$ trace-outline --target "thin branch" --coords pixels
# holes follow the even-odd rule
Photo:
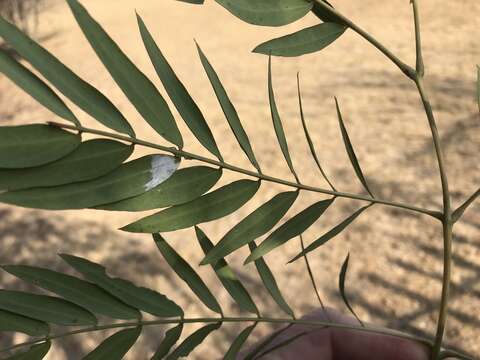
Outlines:
[[[421,34],[420,19],[419,13],[418,4],[417,0],[410,0],[413,7],[414,17],[415,28],[416,48],[416,72],[419,77],[423,77],[425,73],[425,68],[423,59],[422,48]]]
[[[371,35],[354,23],[349,19],[335,9],[331,7],[324,2],[320,0],[314,0],[317,5],[327,11],[333,14],[340,19],[343,23],[354,31],[370,43],[388,58],[396,65],[400,68],[400,69],[406,76],[412,80],[415,80],[416,76],[415,70],[401,60],[382,44]]]
[[[342,198],[346,198],[389,206],[424,214],[440,220],[442,219],[442,215],[439,211],[427,209],[407,204],[379,199],[373,199],[367,196],[359,195],[350,193],[333,191],[317,187],[289,181],[252,171],[240,168],[230,164],[211,159],[198,155],[171,147],[160,145],[131,137],[85,127],[59,123],[55,122],[48,122],[49,125],[58,127],[111,138],[128,142],[134,144],[170,153],[176,156],[189,160],[196,160],[213,165],[232,171],[260,179],[264,181],[271,182],[303,190],[330,195]]]
[[[452,217],[452,222],[456,222],[462,217],[464,213],[468,208],[480,195],[480,187],[478,190],[459,207],[453,212]]]
[[[46,341],[59,339],[79,334],[113,329],[128,328],[142,326],[153,326],[173,324],[204,324],[221,322],[226,323],[239,323],[250,322],[254,323],[287,324],[326,327],[357,331],[376,334],[386,335],[418,342],[432,347],[432,341],[428,339],[394,330],[388,329],[369,327],[361,327],[356,325],[340,324],[313,320],[284,318],[268,318],[246,317],[215,317],[213,318],[183,318],[155,320],[147,321],[119,322],[83,328],[67,332],[55,334],[45,337],[22,343],[0,350],[0,353],[11,351],[18,348],[32,345]]]

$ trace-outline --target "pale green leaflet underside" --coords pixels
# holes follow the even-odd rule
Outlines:
[[[114,105],[101,93],[95,88],[76,75],[59,60],[16,27],[8,22],[0,15],[0,35],[20,56],[26,60],[53,85],[64,95],[82,109],[104,125],[119,132],[134,136],[135,135],[133,130],[127,121]]]
[[[168,317],[183,316],[183,311],[176,304],[165,296],[153,290],[136,286],[132,282],[122,279],[110,277],[106,272],[106,269],[100,265],[82,258],[65,254],[61,254],[62,259],[78,272],[82,274],[87,280],[97,285],[110,294],[127,304],[135,308],[160,317]]]
[[[217,313],[222,313],[221,307],[206,285],[185,259],[182,258],[167,242],[160,234],[154,234],[153,237],[158,248],[165,260],[175,272],[189,287],[196,295],[208,308]]]
[[[126,305],[99,287],[93,284],[72,276],[37,267],[25,266],[15,266],[1,266],[5,271],[25,281],[49,291],[92,312],[116,319],[131,319],[140,318],[141,314],[135,309]]]
[[[142,328],[138,327],[139,328],[128,329],[120,331],[111,336],[106,339],[95,349],[85,357],[84,356],[83,360],[122,360],[126,354],[135,343],[140,335]]]
[[[265,26],[282,26],[293,22],[303,17],[312,9],[313,2],[305,0],[264,0],[260,1],[256,0],[217,0],[215,1],[225,8],[237,17],[246,22],[251,24]]]
[[[75,326],[96,325],[97,320],[93,314],[79,306],[65,300],[55,297],[39,295],[16,291],[4,290],[0,290],[0,309],[4,310],[32,318],[37,320],[60,325]]]
[[[201,263],[203,265],[214,263],[266,233],[275,226],[291,207],[298,196],[298,192],[285,192],[277,195],[250,214],[228,232],[206,256]]]
[[[60,159],[73,151],[80,145],[81,137],[61,129],[45,125],[35,124],[30,125],[12,126],[6,126],[0,127],[0,168],[15,169],[26,168],[44,165]]]
[[[133,147],[119,142],[105,139],[94,139],[82,143],[72,152],[59,160],[46,165],[22,169],[0,169],[0,190],[7,190],[11,191],[36,187],[49,187],[62,185],[90,180],[105,175],[119,167],[133,152]]]
[[[0,73],[4,73],[7,77],[19,87],[29,94],[42,105],[49,109],[53,113],[66,120],[78,125],[80,124],[78,120],[72,112],[48,85],[36,75],[11,56],[7,54],[5,50],[0,50]]]
[[[225,217],[240,208],[254,196],[260,187],[260,183],[256,181],[246,180],[239,180],[218,189],[200,197],[188,203],[177,205],[145,218],[126,226],[122,230],[130,232],[141,233],[151,233],[168,232],[187,228],[202,223]]]
[[[95,51],[105,66],[119,86],[145,120],[162,136],[167,140],[181,147],[183,146],[183,141],[172,114],[169,109],[167,104],[157,89],[153,84],[128,58],[121,50],[118,46],[77,0],[67,0],[70,7],[79,25]]]
[[[212,133],[201,111],[173,70],[152,37],[141,17],[137,15],[140,32],[145,46],[152,62],[166,90],[180,114],[192,132],[202,145],[218,158],[223,160]]]
[[[348,29],[342,25],[334,23],[324,23],[322,24],[316,25],[282,37],[268,41],[256,47],[253,52],[267,55],[289,57],[294,57],[319,51],[325,48],[336,40]]]
[[[18,205],[23,207],[53,210],[81,209],[114,202],[139,195],[151,190],[170,177],[179,165],[177,159],[169,156],[161,155],[150,155],[124,164],[112,172],[102,177],[89,181],[46,188],[37,188],[8,192],[0,194],[0,202]]]
[[[98,209],[114,211],[145,211],[177,205],[189,202],[198,198],[212,188],[218,181],[222,174],[221,170],[203,166],[184,168],[177,171],[168,179],[153,189],[139,196],[113,203],[96,207]]]
[[[0,310],[0,332],[17,332],[22,333],[33,336],[46,336],[49,332],[49,326],[44,322],[36,320],[20,315],[11,312]]]
[[[238,304],[240,308],[251,313],[259,314],[259,311],[247,290],[239,280],[231,268],[225,260],[226,259],[221,259],[212,266],[218,278],[226,290],[237,304]],[[197,239],[205,255],[215,246],[201,229],[195,226],[195,228]]]

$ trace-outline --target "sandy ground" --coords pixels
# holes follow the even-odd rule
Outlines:
[[[345,154],[336,122],[333,95],[339,97],[358,156],[374,191],[379,197],[434,208],[441,207],[440,185],[428,127],[415,89],[392,64],[351,31],[322,53],[295,59],[274,59],[274,71],[276,91],[294,163],[303,183],[325,186],[312,161],[300,126],[295,81],[296,71],[301,72],[305,111],[322,161],[338,188],[345,191],[362,192]],[[206,115],[226,160],[240,166],[249,167],[225,121],[195,52],[193,37],[200,43],[221,76],[237,108],[265,173],[291,179],[275,140],[268,109],[266,86],[267,58],[249,52],[257,43],[315,23],[313,15],[280,30],[250,26],[232,17],[212,1],[200,8],[172,1],[114,1],[84,0],[85,4],[134,61],[160,86],[139,38],[133,9],[143,16],[164,51]],[[442,240],[438,224],[429,218],[390,208],[377,206],[368,211],[346,232],[313,254],[311,260],[322,293],[328,305],[343,309],[336,286],[339,269],[347,251],[352,255],[348,286],[352,303],[365,321],[428,336],[433,334],[440,291]],[[26,263],[66,270],[54,254],[68,252],[103,263],[111,272],[162,291],[181,304],[189,315],[206,314],[205,310],[188,290],[183,288],[156,251],[150,237],[125,234],[115,229],[140,216],[136,214],[115,214],[91,211],[44,212],[1,206],[0,211],[0,263]],[[480,2],[472,0],[445,2],[440,7],[437,0],[422,0],[422,5],[427,81],[445,150],[454,203],[459,204],[480,185],[479,163],[480,125],[475,99],[476,64],[480,57],[478,38]],[[447,343],[478,355],[480,351],[480,282],[480,205],[476,202],[455,229],[453,296],[447,336]],[[83,37],[63,1],[57,1],[42,15],[38,36],[41,42],[80,75],[108,95],[133,124],[141,138],[162,142],[138,115],[109,76]],[[413,29],[409,4],[406,0],[366,0],[361,2],[336,1],[338,8],[375,35],[405,61],[414,64]],[[292,240],[289,245],[267,257],[288,300],[300,316],[318,306],[301,261],[285,267],[285,262],[298,251],[298,240]],[[54,120],[52,115],[33,102],[4,78],[0,77],[0,122],[6,125]],[[249,212],[282,188],[265,183],[256,198],[231,217],[202,226],[214,242]],[[251,267],[240,267],[245,251],[229,258],[266,314],[282,316]],[[73,338],[56,343],[49,359],[78,359],[99,342],[99,334]],[[341,199],[306,235],[307,242],[313,240],[362,204]],[[242,327],[226,325],[190,359],[217,358]],[[200,250],[191,230],[167,235],[182,255],[195,263],[200,260]],[[143,359],[152,353],[162,336],[163,329],[149,328],[130,354],[129,359]],[[198,268],[200,273],[212,288],[228,314],[239,313],[208,268]],[[322,197],[303,192],[287,218]],[[204,152],[182,124],[188,151]],[[4,287],[26,289],[25,285],[2,273],[0,279]],[[95,121],[77,111],[84,125],[100,127]],[[265,335],[270,328],[260,326],[252,339]],[[237,177],[234,173],[226,173],[222,184]],[[22,338],[1,338],[4,345]]]

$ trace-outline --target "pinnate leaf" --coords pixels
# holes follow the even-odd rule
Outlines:
[[[189,128],[202,145],[214,155],[221,160],[223,160],[213,135],[201,111],[183,84],[178,78],[152,37],[141,17],[137,15],[140,32],[145,46],[152,62],[167,92],[175,106]]]
[[[265,287],[271,296],[281,309],[290,316],[294,317],[294,313],[293,311],[284,298],[280,290],[273,274],[269,267],[265,261],[262,257],[255,260],[255,264],[256,268]],[[249,248],[251,252],[254,252],[257,247],[254,241],[249,244]]]
[[[3,360],[42,360],[46,356],[49,351],[51,346],[51,342],[50,341],[46,341],[46,342],[34,345],[27,351],[25,352],[21,352],[5,359]]]
[[[166,360],[172,360],[184,357],[188,357],[190,353],[206,339],[211,333],[219,328],[223,324],[219,323],[213,323],[205,326],[196,331],[184,340],[171,354],[166,357]]]
[[[126,354],[136,342],[141,333],[142,327],[138,327],[136,328],[123,330],[118,332],[104,340],[99,346],[86,356],[82,360],[122,360]]]
[[[19,55],[30,63],[39,73],[59,90],[64,95],[83,110],[100,122],[106,126],[119,132],[134,136],[135,134],[133,130],[127,121],[115,106],[101,93],[95,88],[80,78],[49,52],[34,41],[14,25],[10,23],[0,16],[0,35]]]
[[[172,328],[167,331],[165,337],[157,349],[151,360],[160,360],[164,359],[171,349],[177,342],[182,334],[183,328],[183,324],[180,324]]]
[[[36,188],[0,193],[0,202],[32,208],[56,210],[88,208],[121,200],[142,194],[154,188],[171,176],[178,167],[178,160],[170,156],[160,155],[149,155],[124,164],[108,174],[102,177],[89,181],[46,188]]]
[[[142,287],[138,287],[129,281],[117,278],[112,278],[106,273],[106,269],[102,266],[82,258],[66,254],[61,254],[62,259],[78,272],[82,274],[87,280],[97,285],[115,297],[127,304],[135,308],[160,317],[170,317],[183,316],[183,312],[181,308],[165,296],[153,290]]]
[[[166,261],[175,272],[189,287],[206,306],[213,311],[218,313],[222,313],[221,307],[216,299],[203,281],[190,265],[172,248],[160,234],[153,234],[154,240],[159,250]]]
[[[235,16],[246,22],[254,25],[269,26],[282,26],[293,22],[305,16],[312,8],[313,2],[305,0],[264,0],[260,1],[256,0],[216,0],[219,4],[225,8]]]
[[[231,129],[240,145],[254,167],[260,172],[260,167],[257,161],[247,134],[246,133],[241,123],[237,112],[220,80],[219,76],[197,43],[198,52],[203,66],[213,88],[217,98],[220,104]]]
[[[107,174],[120,166],[133,152],[133,146],[129,146],[116,141],[104,139],[96,139],[81,143],[78,148],[66,156],[54,162],[41,166],[31,168],[19,169],[0,169],[0,189],[12,191],[36,187],[49,187],[62,185],[94,179]]]
[[[2,266],[3,269],[16,277],[59,295],[64,299],[76,304],[94,313],[100,314],[117,319],[131,319],[140,318],[141,314],[135,309],[123,303],[99,287],[90,283],[72,276],[60,273],[47,269],[36,267],[17,265],[12,265],[8,266]]]
[[[292,206],[298,196],[298,192],[285,192],[277,195],[250,214],[239,223],[226,234],[206,256],[202,261],[201,265],[213,264],[238,249],[266,233],[274,227]]]
[[[49,331],[49,326],[44,322],[33,319],[7,311],[0,310],[0,332],[18,332],[26,334],[32,336],[44,336],[48,335]]]
[[[222,174],[222,170],[203,166],[195,166],[197,167],[184,168],[177,171],[168,179],[153,189],[139,196],[123,200],[119,202],[103,205],[95,208],[100,209],[114,211],[144,211],[167,207],[186,203],[198,198],[212,188],[218,181]]]
[[[315,25],[285,36],[271,40],[261,44],[254,49],[253,52],[268,55],[287,57],[295,57],[311,53],[317,52],[325,48],[336,40],[346,31],[347,27],[336,23],[323,23],[321,24]]]
[[[224,259],[220,259],[219,261],[212,265],[214,271],[226,290],[234,300],[240,307],[242,309],[249,312],[257,314],[259,313],[258,309],[247,290],[239,280],[229,265]],[[214,246],[212,242],[200,228],[195,227],[197,238],[204,253],[206,255]]]
[[[4,290],[0,290],[0,309],[1,309],[38,320],[54,324],[71,326],[92,325],[96,325],[97,320],[93,314],[77,305],[59,298],[49,296],[39,295],[16,291]]]
[[[353,214],[340,223],[316,240],[314,241],[304,250],[293,258],[289,263],[293,262],[297,260],[312,251],[323,245],[338,235],[343,231],[361,215],[367,209],[373,205],[371,204],[358,210]]]
[[[46,125],[35,124],[30,125],[10,126],[4,126],[0,127],[0,168],[15,169],[32,167],[47,164],[62,158],[72,152],[79,146],[81,139],[79,135],[73,134],[64,130]]]
[[[0,73],[4,73],[9,79],[31,96],[42,105],[60,117],[77,125],[80,125],[79,121],[72,112],[58,96],[45,82],[19,62],[9,55],[4,50],[0,50]]]
[[[76,20],[90,44],[113,78],[137,110],[148,123],[163,137],[167,140],[181,147],[183,146],[183,141],[173,116],[166,102],[152,82],[140,71],[96,21],[92,18],[83,6],[76,0],[67,0],[68,3]]]
[[[186,228],[202,223],[224,217],[239,209],[255,195],[260,185],[259,181],[243,180],[239,180],[200,197],[188,203],[177,205],[145,218],[144,218],[121,229],[128,232],[141,233],[147,233],[168,232]]]
[[[291,239],[298,236],[304,232],[317,221],[320,216],[324,213],[333,202],[333,199],[330,199],[317,202],[295,216],[286,222],[267,237],[252,253],[244,263],[248,263],[257,259],[265,255],[276,248],[284,244]]]

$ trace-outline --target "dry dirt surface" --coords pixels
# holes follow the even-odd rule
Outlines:
[[[303,183],[326,187],[312,160],[300,125],[295,79],[298,70],[302,79],[305,113],[322,161],[338,189],[361,193],[362,189],[351,168],[344,150],[336,118],[333,96],[338,96],[361,164],[375,194],[380,198],[405,202],[436,209],[441,208],[440,183],[427,122],[414,86],[376,50],[349,30],[340,40],[322,52],[298,58],[273,60],[275,89],[294,164]],[[171,0],[107,1],[83,0],[84,4],[142,70],[161,88],[138,35],[134,9],[142,15],[164,52],[201,107],[228,162],[248,168],[249,163],[241,152],[223,116],[196,54],[193,38],[198,41],[219,73],[235,104],[265,173],[292,179],[275,139],[269,112],[266,86],[267,58],[250,52],[260,42],[317,23],[311,15],[285,28],[275,29],[251,26],[234,18],[211,0],[201,8]],[[430,218],[387,207],[375,206],[358,219],[348,230],[309,257],[326,304],[344,310],[337,288],[337,278],[341,264],[347,253],[351,254],[348,291],[352,304],[364,321],[426,336],[434,334],[440,290],[442,266],[442,242],[440,225]],[[58,270],[67,270],[55,254],[65,252],[89,258],[107,266],[113,274],[125,277],[165,293],[182,305],[189,316],[210,315],[168,269],[149,236],[127,234],[115,229],[138,218],[140,214],[116,214],[93,211],[46,212],[0,206],[0,263],[21,263],[46,266]],[[445,151],[454,204],[458,205],[480,186],[480,121],[475,98],[476,65],[480,60],[480,2],[473,0],[443,1],[421,0],[427,81]],[[478,201],[455,228],[452,302],[446,339],[448,344],[477,355],[480,351],[480,205]],[[64,1],[54,1],[42,14],[36,38],[85,79],[107,94],[133,124],[139,137],[158,142],[163,142],[137,114],[107,73],[82,35]],[[341,11],[376,36],[406,62],[414,64],[414,44],[411,8],[407,0],[375,0],[353,1],[336,0],[335,4]],[[299,316],[318,306],[302,261],[284,265],[299,249],[298,239],[265,258],[274,271],[286,297]],[[55,120],[52,115],[32,101],[5,78],[0,76],[0,123],[6,125]],[[243,250],[228,258],[266,315],[284,316],[267,294],[253,268],[240,266],[247,252]],[[256,198],[235,214],[202,227],[214,242],[242,218],[282,188],[265,182]],[[57,341],[48,359],[79,359],[106,335],[98,333]],[[211,359],[219,357],[242,327],[224,324],[190,359]],[[363,204],[339,199],[325,216],[306,233],[306,242],[312,241]],[[165,235],[179,252],[194,264],[199,262],[201,252],[192,230]],[[162,339],[164,328],[148,328],[127,359],[145,359]],[[209,269],[197,268],[217,295],[227,314],[237,314],[238,310]],[[320,195],[304,192],[286,218],[319,199]],[[4,273],[0,273],[2,288],[30,289]],[[206,154],[183,125],[187,150]],[[95,121],[76,111],[85,125],[101,128]],[[252,341],[272,331],[267,326],[259,326]],[[16,336],[1,339],[2,347],[24,338]],[[227,172],[221,184],[239,177]]]

